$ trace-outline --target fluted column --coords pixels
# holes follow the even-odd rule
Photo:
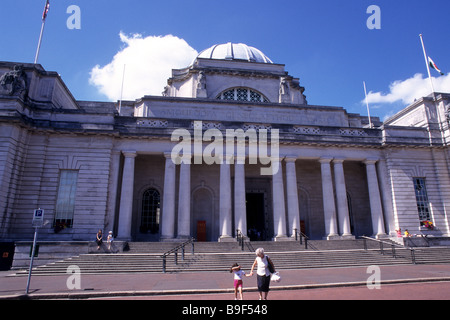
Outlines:
[[[296,168],[296,157],[288,157],[285,159],[286,163],[286,179],[287,197],[288,215],[289,231],[291,232],[291,236],[295,237],[294,229],[300,231],[299,216],[299,204],[297,183]]]
[[[331,168],[330,164],[332,160],[331,158],[322,158],[318,161],[321,163],[322,188],[323,194],[324,219],[326,236],[328,240],[335,238],[339,236],[337,232],[336,210],[335,205],[334,198],[334,194],[332,181]]]
[[[165,165],[164,182],[163,206],[162,210],[161,233],[161,240],[166,240],[174,238],[175,219],[175,179],[176,173],[175,168],[176,168],[175,164],[172,159],[170,153],[165,153],[164,155],[166,159]]]
[[[286,229],[286,222],[285,199],[283,179],[283,172],[282,159],[279,159],[279,168],[276,173],[273,174],[272,179],[273,210],[274,228],[274,241],[287,240]]]
[[[120,204],[119,217],[118,233],[117,238],[124,240],[131,240],[132,211],[133,201],[134,177],[136,152],[131,151],[123,152],[125,159],[124,163],[122,183]]]
[[[351,230],[347,195],[343,165],[344,159],[333,159],[334,167],[334,173],[336,194],[337,208],[338,217],[339,225],[339,231],[343,237],[352,237]]]
[[[234,207],[236,228],[240,230],[244,236],[247,236],[247,230],[246,207],[246,200],[245,177],[245,157],[237,157],[235,167],[234,203]]]
[[[189,154],[188,156],[184,155],[183,159],[180,165],[179,195],[178,208],[178,239],[186,239],[190,237],[191,217],[191,157]]]
[[[232,206],[231,185],[231,181],[230,164],[232,157],[228,156],[224,156],[221,161],[220,168],[220,189],[219,210],[220,236],[219,241],[234,241],[232,237]]]
[[[381,199],[379,188],[378,179],[375,165],[378,160],[370,159],[366,159],[364,163],[365,163],[366,167],[368,184],[369,196],[371,212],[373,232],[375,237],[381,237],[386,235],[385,230]]]

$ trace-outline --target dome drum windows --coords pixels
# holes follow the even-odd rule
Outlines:
[[[235,101],[258,102],[268,103],[269,101],[268,99],[261,94],[251,89],[247,88],[234,88],[225,91],[218,95],[217,99],[220,100]]]

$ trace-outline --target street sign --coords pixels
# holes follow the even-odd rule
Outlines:
[[[42,227],[44,222],[44,210],[39,208],[40,209],[34,210],[33,218],[33,222],[32,223],[33,227],[38,228],[38,227]]]
[[[30,257],[31,257],[29,270],[26,291],[27,296],[29,292],[30,283],[34,259],[37,255],[38,248],[37,243],[38,232],[39,228],[43,227],[44,223],[44,210],[39,208],[40,209],[34,210],[34,211],[32,224],[35,229],[33,245],[31,248]]]

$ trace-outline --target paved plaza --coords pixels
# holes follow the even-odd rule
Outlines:
[[[214,272],[151,274],[141,273],[137,274],[83,275],[82,270],[79,279],[80,289],[70,289],[73,284],[73,274],[49,276],[32,276],[29,296],[25,295],[27,276],[13,276],[14,271],[0,272],[0,299],[83,299],[100,298],[139,299],[143,297],[159,299],[163,297],[175,300],[182,296],[186,299],[205,299],[205,295],[229,295],[218,299],[234,299],[233,292],[233,277],[224,267],[224,272]],[[280,283],[272,283],[270,297],[281,300],[286,299],[293,299],[293,292],[319,289],[341,288],[336,292],[343,292],[349,288],[361,288],[371,292],[379,291],[395,284],[436,284],[441,288],[446,286],[450,289],[450,265],[413,265],[379,266],[379,275],[366,267],[306,269],[300,270],[284,270],[280,272],[282,279]],[[249,299],[257,299],[256,286],[256,276],[244,279],[244,298]],[[396,298],[409,300],[415,297],[400,292]],[[318,299],[326,299],[330,297],[315,294],[309,298]],[[370,290],[367,285],[374,287],[379,279],[381,288]],[[447,296],[441,296],[442,299],[450,299],[450,290],[447,291]],[[280,292],[290,292],[288,295],[280,295]],[[342,295],[335,298],[346,299]]]

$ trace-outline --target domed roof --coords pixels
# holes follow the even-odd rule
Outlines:
[[[273,63],[267,56],[258,49],[241,43],[235,44],[230,42],[225,44],[218,44],[211,47],[203,51],[199,54],[197,58],[213,59],[226,60],[240,60],[252,62],[265,63]]]

